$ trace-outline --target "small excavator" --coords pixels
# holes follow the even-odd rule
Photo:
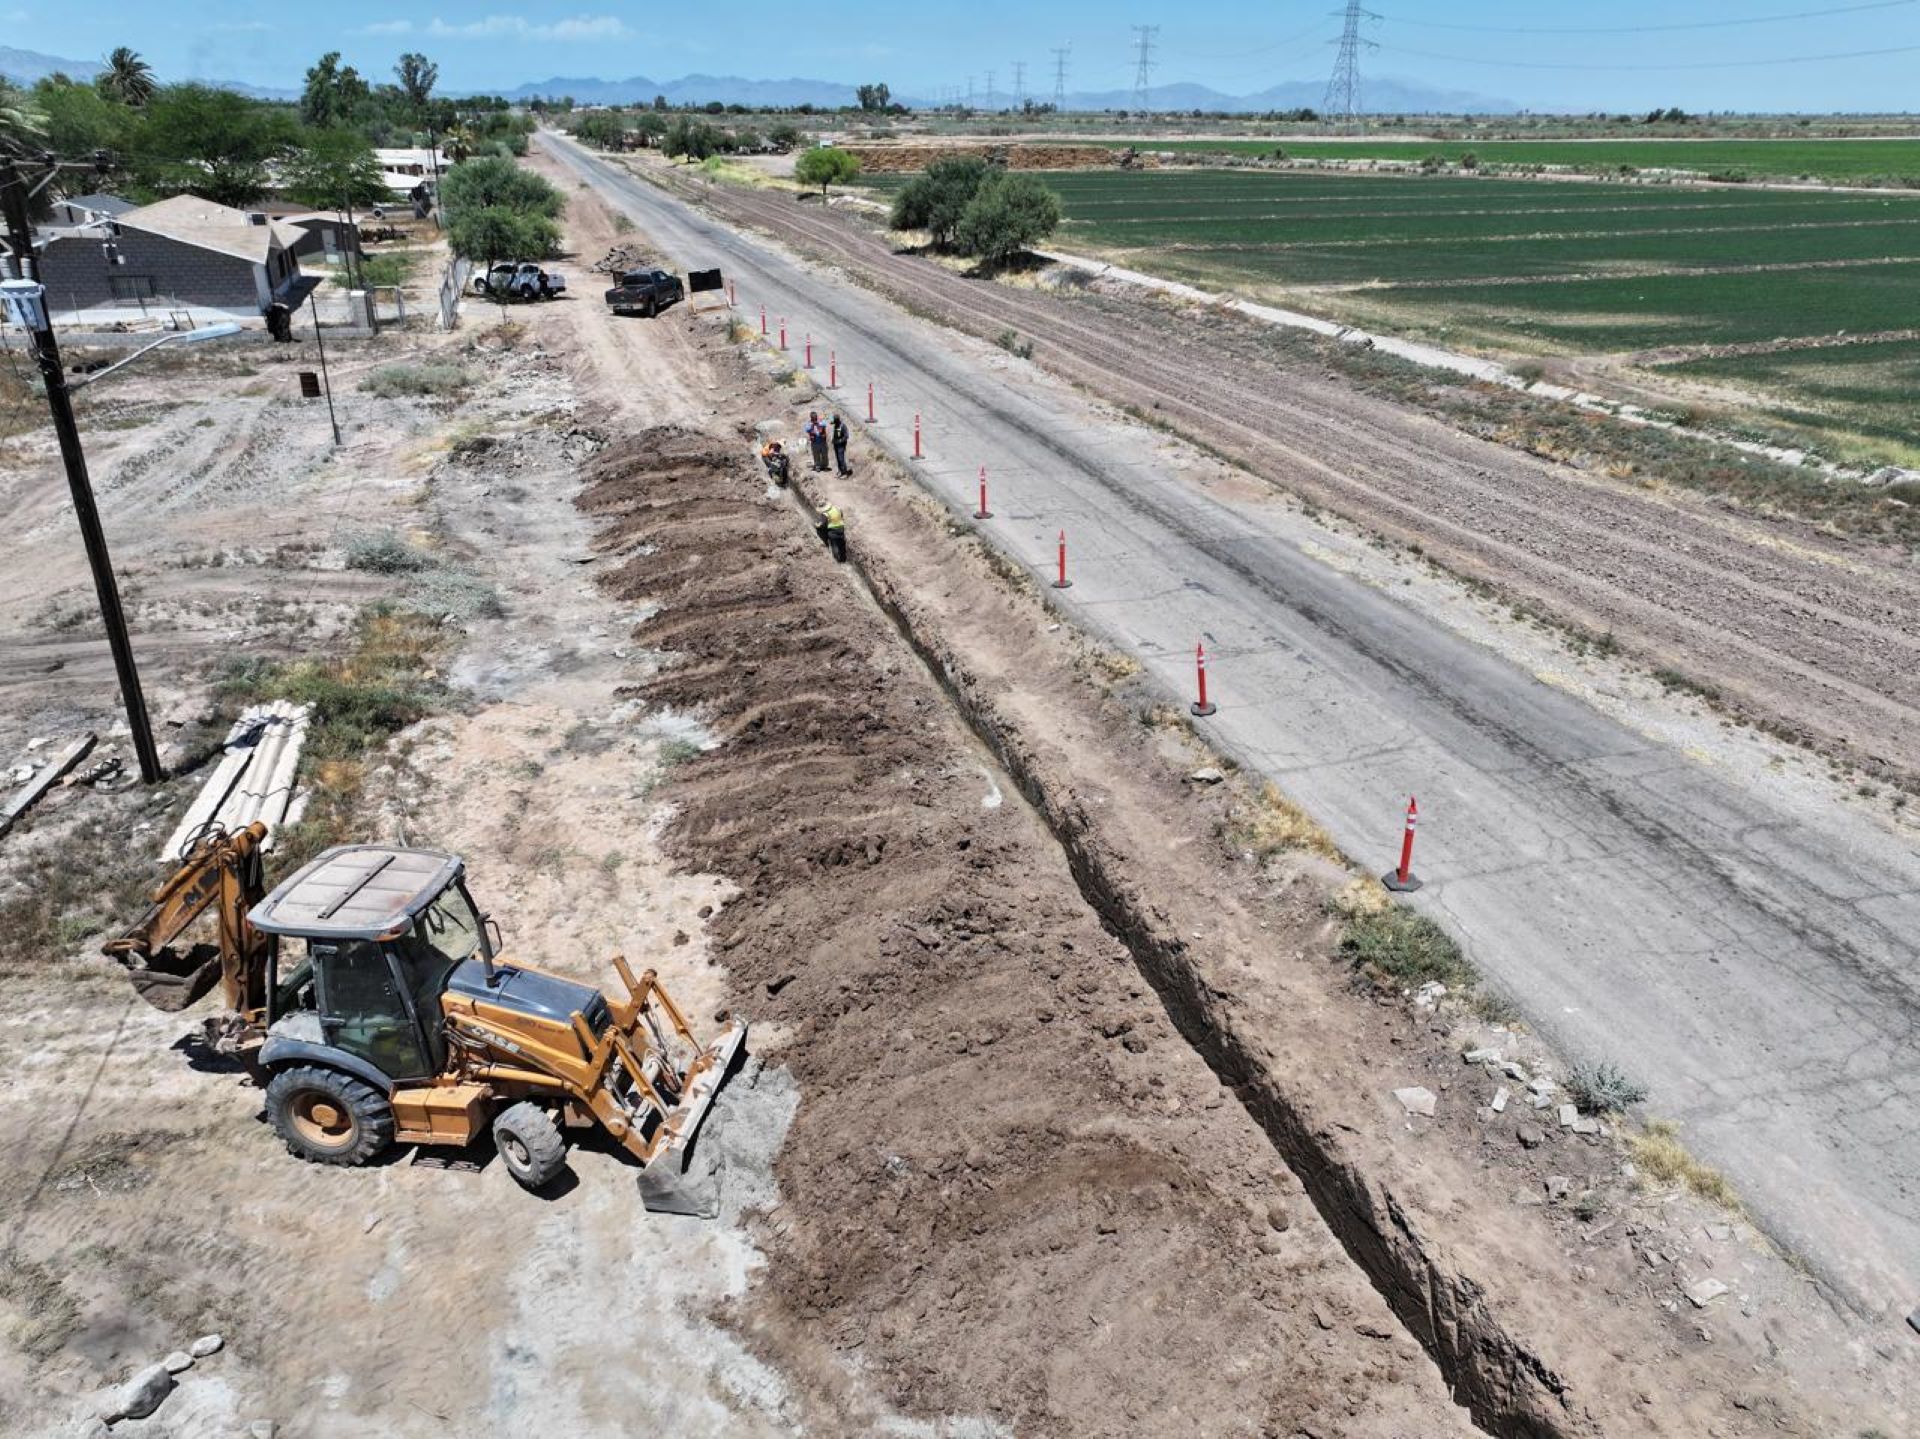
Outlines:
[[[693,1143],[721,1086],[743,1055],[746,1025],[721,1013],[722,1033],[703,1046],[650,970],[636,978],[622,956],[612,958],[625,998],[501,958],[498,927],[473,903],[461,857],[433,850],[368,844],[331,847],[265,894],[261,824],[230,833],[215,828],[195,838],[140,920],[103,950],[126,967],[137,992],[163,1011],[184,1010],[219,985],[224,1008],[204,1025],[209,1045],[240,1060],[264,1088],[267,1117],[294,1156],[327,1165],[366,1165],[393,1145],[467,1146],[490,1126],[497,1151],[515,1181],[535,1192],[555,1180],[566,1161],[563,1128],[598,1125],[643,1165],[639,1187],[649,1210],[710,1216],[718,1210],[714,1168],[690,1168]],[[187,932],[211,910],[218,939],[190,944]]]

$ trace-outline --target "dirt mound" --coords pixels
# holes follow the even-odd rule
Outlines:
[[[932,161],[958,155],[977,155],[992,164],[1013,170],[1068,170],[1114,168],[1122,165],[1124,152],[1098,145],[1054,145],[1011,143],[948,144],[851,144],[842,147],[860,159],[864,173],[897,173],[924,170]]]
[[[651,269],[657,266],[657,257],[648,254],[642,247],[632,244],[619,244],[611,248],[603,258],[590,266],[590,272],[614,275],[637,269]]]
[[[1249,1118],[1173,1030],[1125,952],[1084,906],[1062,857],[881,619],[860,601],[785,498],[769,499],[745,438],[735,450],[656,430],[596,457],[581,504],[602,521],[602,552],[631,555],[603,581],[617,597],[663,605],[635,636],[672,654],[641,690],[648,702],[704,716],[724,742],[675,769],[668,843],[689,865],[729,875],[743,893],[712,920],[712,940],[771,1059],[792,1068],[803,1098],[777,1168],[785,1203],[763,1223],[769,1263],[738,1320],[790,1373],[830,1373],[835,1365],[794,1363],[796,1346],[823,1345],[856,1361],[889,1402],[916,1414],[986,1413],[1023,1431],[1055,1435],[1133,1432],[1167,1421],[1203,1433],[1464,1433],[1431,1368],[1347,1261]],[[826,1428],[851,1428],[844,1393],[813,1394]]]

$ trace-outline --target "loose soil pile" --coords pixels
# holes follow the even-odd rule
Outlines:
[[[603,522],[598,550],[627,558],[602,581],[617,598],[663,606],[635,635],[672,655],[641,690],[649,703],[704,715],[724,741],[675,771],[668,843],[690,865],[727,874],[742,894],[711,921],[711,938],[769,1059],[791,1068],[803,1098],[776,1168],[785,1202],[763,1224],[769,1266],[738,1317],[753,1342],[791,1374],[814,1374],[807,1401],[826,1429],[859,1427],[822,1345],[856,1361],[887,1402],[915,1414],[977,1413],[1048,1436],[1180,1430],[1216,1434],[1434,1435],[1468,1431],[1433,1369],[1339,1249],[1252,1121],[1172,1028],[1122,946],[1101,930],[1044,830],[961,727],[899,640],[819,547],[790,503],[767,495],[744,440],[732,450],[685,431],[650,430],[596,458],[580,503]]]

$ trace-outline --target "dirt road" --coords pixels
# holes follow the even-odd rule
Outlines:
[[[1323,562],[1312,531],[1270,493],[1200,474],[1178,445],[1120,423],[1031,367],[920,320],[553,141],[558,151],[691,264],[725,263],[752,317],[759,304],[835,351],[845,377],[881,376],[882,435],[903,451],[913,410],[939,440],[918,475],[959,513],[973,509],[975,466],[988,464],[1007,512],[987,533],[1033,574],[1050,571],[1056,530],[1073,533],[1075,586],[1061,602],[1184,690],[1196,637],[1216,651],[1215,681],[1240,695],[1209,727],[1231,754],[1282,782],[1352,853],[1385,852],[1407,793],[1423,798],[1427,889],[1415,901],[1463,934],[1474,957],[1565,1052],[1623,1064],[1651,1084],[1656,1109],[1684,1121],[1696,1149],[1726,1169],[1779,1236],[1873,1312],[1902,1313],[1914,1289],[1920,1149],[1896,1113],[1903,1047],[1920,1014],[1909,916],[1920,881],[1910,828],[1757,761],[1700,754],[1669,742],[1656,721],[1599,715],[1552,673],[1532,674]],[[781,198],[715,189],[716,204],[827,249],[856,273],[968,328],[1016,323],[1065,374],[1173,416],[1203,388],[1202,421],[1223,407],[1219,443],[1266,465],[1274,440],[1309,425],[1318,451],[1288,458],[1276,473],[1309,496],[1347,470],[1386,506],[1406,476],[1476,500],[1469,531],[1532,545],[1563,536],[1576,598],[1592,565],[1612,570],[1613,605],[1668,607],[1692,628],[1732,627],[1705,648],[1767,655],[1747,672],[1792,677],[1831,661],[1819,703],[1857,687],[1872,703],[1840,711],[1864,724],[1905,712],[1918,669],[1900,664],[1919,641],[1896,621],[1916,582],[1811,537],[1765,536],[1749,521],[1564,473],[1340,392],[1351,413],[1322,423],[1331,392],[1311,377],[1287,376],[1287,405],[1212,370],[1205,355],[1136,352],[1043,297],[966,280]],[[1452,532],[1439,514],[1409,522],[1430,544]],[[1832,1075],[1843,1074],[1857,1102],[1834,1108]],[[1810,620],[1850,641],[1812,640]]]

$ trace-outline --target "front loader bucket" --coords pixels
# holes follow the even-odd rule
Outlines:
[[[667,1141],[642,1171],[638,1181],[644,1205],[649,1211],[712,1218],[718,1214],[721,1160],[717,1143],[698,1148],[695,1142],[721,1088],[743,1060],[747,1026],[737,1020],[701,1055],[705,1063],[663,1125]]]

